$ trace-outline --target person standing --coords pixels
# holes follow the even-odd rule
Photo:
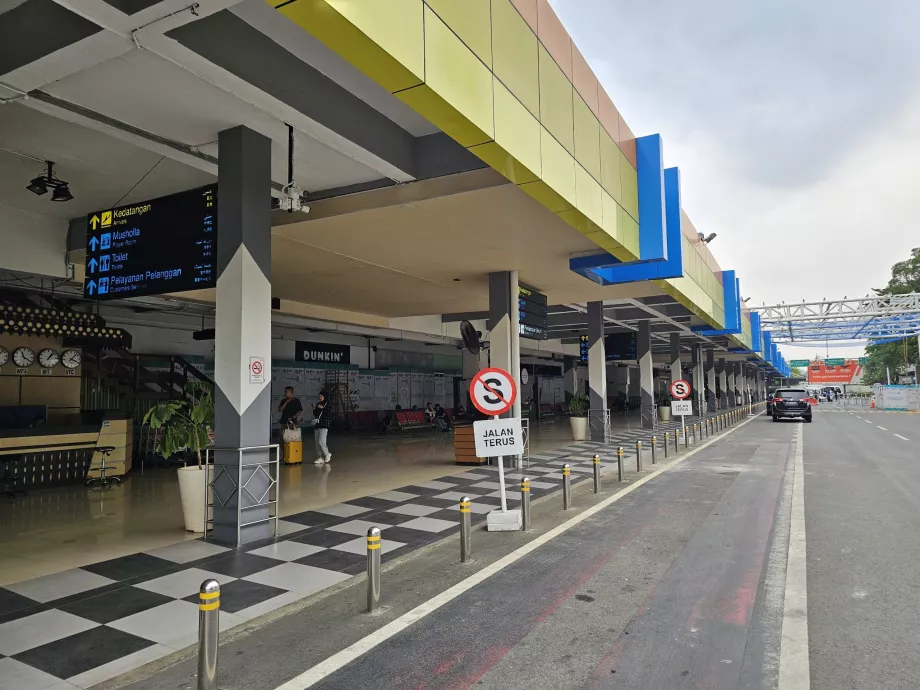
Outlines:
[[[313,410],[314,424],[314,436],[316,451],[318,457],[313,464],[320,465],[331,463],[331,454],[327,446],[328,433],[332,419],[332,409],[328,402],[325,391],[319,392],[319,400],[314,406]]]
[[[299,399],[294,396],[294,388],[289,386],[284,389],[284,397],[281,402],[278,409],[281,414],[279,422],[282,428],[293,428],[299,424],[303,408]]]

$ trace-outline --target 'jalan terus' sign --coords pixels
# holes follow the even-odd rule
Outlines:
[[[295,360],[303,362],[334,364],[350,364],[350,346],[324,343],[297,341],[295,345]]]

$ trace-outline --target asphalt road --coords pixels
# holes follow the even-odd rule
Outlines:
[[[920,660],[917,653],[917,639],[920,629],[920,471],[917,449],[920,438],[920,415],[874,412],[863,409],[853,412],[821,412],[805,432],[805,509],[807,540],[808,601],[812,689],[840,690],[850,688],[920,688]]]
[[[811,688],[920,688],[916,639],[920,624],[920,547],[920,476],[915,449],[920,437],[920,415],[890,414],[824,406],[810,424],[757,417],[644,483],[632,472],[628,492],[609,502],[624,485],[608,482],[606,492],[595,498],[583,484],[575,493],[575,510],[563,514],[555,498],[534,507],[534,529],[531,533],[474,534],[474,564],[458,565],[456,542],[447,542],[383,573],[386,610],[372,617],[362,612],[363,584],[346,587],[260,628],[234,636],[221,646],[220,687],[224,690],[298,690],[307,684],[288,681],[316,669],[325,669],[312,687],[333,690],[359,688],[424,690],[474,688],[773,689],[808,690],[808,675],[786,675],[796,651],[783,636],[796,624],[794,546],[803,542],[807,572],[807,630]],[[130,685],[137,690],[195,687],[193,658]],[[473,584],[463,585],[520,551],[518,559]],[[458,596],[438,600],[451,586],[460,588]],[[804,481],[804,514],[798,507]],[[803,455],[796,454],[797,439],[802,439]],[[423,616],[411,613],[432,603]],[[359,649],[340,663],[340,656]]]

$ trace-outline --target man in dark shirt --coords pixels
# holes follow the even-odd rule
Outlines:
[[[298,425],[300,421],[300,416],[303,411],[302,405],[298,398],[294,397],[294,390],[291,386],[284,388],[284,397],[279,406],[279,410],[281,414],[280,423],[283,428],[290,426],[292,427]]]

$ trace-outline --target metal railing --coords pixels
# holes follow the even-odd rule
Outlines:
[[[278,481],[280,469],[280,444],[269,444],[244,447],[207,447],[204,469],[206,473],[205,479],[204,538],[208,539],[209,523],[214,529],[213,512],[216,507],[226,508],[236,497],[236,546],[241,545],[241,533],[244,528],[267,522],[272,523],[272,537],[277,536],[279,514],[278,507]],[[231,464],[215,464],[214,457],[216,452],[234,452],[238,454],[238,462],[235,466],[237,471],[235,478],[228,468],[234,468]],[[264,506],[268,511],[268,517],[260,518],[247,522],[243,522],[243,511]],[[267,485],[259,496],[253,493],[249,487],[253,479],[260,475],[267,480]],[[268,451],[269,460],[244,464],[244,454]],[[233,488],[225,495],[221,495],[219,483],[225,477]],[[252,504],[244,505],[243,496],[248,496]],[[250,475],[243,480],[246,469],[253,469]],[[274,451],[274,460],[270,459]]]
[[[588,410],[588,435],[590,441],[602,435],[604,444],[610,444],[611,437],[610,408],[592,408]]]

